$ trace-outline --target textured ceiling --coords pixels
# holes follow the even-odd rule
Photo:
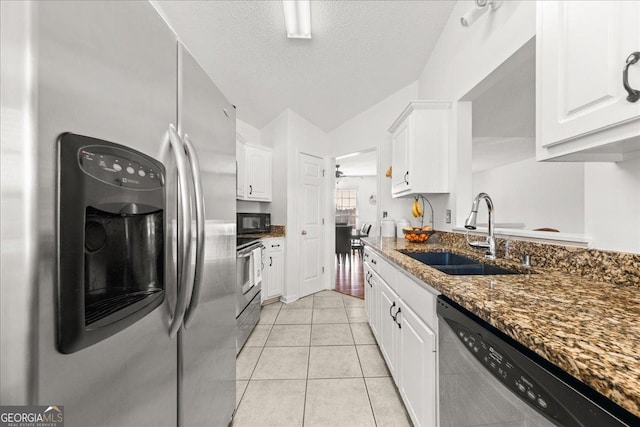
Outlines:
[[[238,118],[258,128],[262,128],[286,108],[290,108],[325,131],[330,131],[345,121],[417,79],[455,3],[451,1],[311,1],[312,40],[287,39],[281,1],[156,1],[155,5],[160,9],[183,42],[223,92],[237,107]]]

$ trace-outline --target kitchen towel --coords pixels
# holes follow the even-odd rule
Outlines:
[[[261,283],[262,277],[262,248],[257,248],[252,251],[253,266],[254,284],[256,285]]]

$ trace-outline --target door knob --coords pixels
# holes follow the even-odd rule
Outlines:
[[[308,234],[307,233],[307,231],[306,230],[302,230],[301,234],[304,235]]]

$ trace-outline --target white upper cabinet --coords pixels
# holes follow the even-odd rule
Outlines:
[[[237,150],[238,171],[237,184],[237,199],[242,200],[272,202],[272,153],[271,148],[239,143]]]
[[[627,99],[629,95],[623,84],[623,70],[629,57],[640,50],[640,1],[538,1],[537,6],[536,67],[537,103],[537,160],[555,159],[565,161],[619,161],[640,156],[640,101],[632,102]],[[628,86],[640,91],[640,62],[628,65]]]
[[[451,133],[451,103],[432,101],[412,101],[388,130],[392,135],[392,197],[399,197],[423,193],[449,193],[448,180],[449,140]]]

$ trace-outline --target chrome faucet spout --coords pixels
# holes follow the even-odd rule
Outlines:
[[[465,228],[469,230],[476,230],[477,213],[479,206],[480,200],[484,199],[487,205],[488,211],[488,233],[486,241],[487,242],[469,241],[468,232],[467,233],[467,242],[471,247],[481,249],[487,249],[486,257],[490,259],[496,259],[496,251],[494,233],[494,217],[493,213],[494,209],[493,201],[487,193],[482,192],[475,197],[472,204],[471,212],[465,222]]]

